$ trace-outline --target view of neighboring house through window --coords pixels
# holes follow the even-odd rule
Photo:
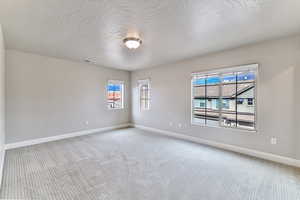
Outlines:
[[[256,129],[256,123],[255,119],[256,109],[256,84],[257,64],[250,65],[221,70],[210,72],[192,73],[192,123],[195,124],[214,126],[230,127],[254,130]]]
[[[147,80],[139,80],[138,82],[139,92],[140,110],[149,110],[150,108],[150,83],[149,79],[145,79]]]
[[[107,90],[107,104],[109,109],[122,109],[123,107],[124,86],[124,82],[115,80],[110,80],[108,81]]]

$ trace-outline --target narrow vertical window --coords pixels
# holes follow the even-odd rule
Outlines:
[[[255,130],[256,128],[256,84],[257,64],[249,65],[207,72],[192,73],[192,123],[209,126],[216,126]]]
[[[107,86],[107,105],[109,109],[123,109],[124,107],[123,96],[124,98],[124,83],[123,81],[113,80],[109,80]]]
[[[148,79],[144,79],[146,80],[140,80],[138,81],[139,95],[140,110],[142,111],[145,110],[149,110],[150,108],[150,80]]]

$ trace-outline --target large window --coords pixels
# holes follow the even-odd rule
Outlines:
[[[144,79],[146,80],[140,80],[138,81],[139,95],[140,110],[142,111],[145,110],[149,110],[150,108],[150,80],[148,79]]]
[[[124,82],[122,81],[113,80],[109,80],[108,82],[107,89],[107,105],[109,109],[122,109],[124,105],[123,101],[124,93]]]
[[[256,84],[257,64],[248,65],[215,71],[194,73],[192,75],[192,123],[202,125],[238,128],[252,130],[256,130]]]

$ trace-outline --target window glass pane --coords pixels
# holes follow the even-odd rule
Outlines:
[[[205,86],[195,86],[194,88],[193,86],[193,91],[194,97],[201,98],[205,98]]]
[[[244,82],[254,82],[255,80],[255,72],[251,71],[246,71],[248,72],[238,72],[237,75],[237,81],[241,83]]]
[[[206,116],[206,124],[208,125],[215,126],[219,126],[219,110],[209,109],[207,109]]]
[[[254,116],[255,112],[255,87],[254,83],[239,83],[238,86],[238,93],[237,98],[240,103],[237,105],[237,109],[238,115],[241,114],[250,115]],[[254,121],[254,118],[253,119]]]
[[[139,91],[140,89],[139,93],[140,97],[139,95],[140,101],[140,110],[149,110],[150,106],[150,85],[149,80],[140,80],[139,83]]]
[[[123,102],[122,98],[123,94],[123,84],[119,84],[109,83],[107,87],[107,98],[108,108],[112,109],[116,109],[123,108]]]
[[[206,88],[206,98],[209,99],[214,99],[219,98],[219,85],[213,86],[208,85]]]
[[[237,117],[237,127],[241,128],[250,129],[255,129],[255,117],[254,113],[240,112],[238,112]]]
[[[232,84],[227,84],[221,85],[222,88],[221,89],[222,93],[221,94],[222,98],[228,99],[229,98],[235,98],[236,90],[236,84],[234,83]]]
[[[219,99],[220,91],[220,87],[219,85],[221,81],[219,75],[210,75],[212,76],[207,76],[206,85],[207,83],[206,90],[206,124],[210,126],[219,126],[219,109],[217,106]]]
[[[237,105],[237,126],[241,128],[252,129],[256,128],[255,127],[255,98],[254,100],[255,95],[255,91],[254,84],[238,84],[242,92],[239,92],[238,97],[239,101],[243,102],[242,103]],[[247,87],[247,90],[243,89]]]
[[[148,93],[149,93],[148,89],[148,85],[142,85],[140,88],[140,90],[141,98],[144,99],[148,98]]]
[[[206,84],[209,85],[215,85],[220,83],[220,77],[218,76],[207,76],[206,80]]]
[[[236,100],[233,98],[229,99],[222,99],[221,117],[221,125],[225,126],[234,127],[236,126]]]
[[[196,104],[196,105],[193,109],[193,122],[203,124],[205,124],[205,100],[203,99],[199,100],[195,100],[197,101],[194,100],[194,105]]]
[[[221,117],[221,122],[222,126],[229,127],[236,127],[236,114],[231,112],[222,112]]]
[[[236,74],[234,73],[225,73],[227,74],[223,74],[222,77],[222,83],[235,83],[236,81]]]
[[[203,108],[204,109],[206,105],[205,103],[205,99],[194,99],[193,103],[194,101],[194,108]]]
[[[237,74],[233,73],[222,74],[221,96],[222,100],[221,101],[221,125],[224,126],[231,127],[235,127],[236,125],[236,102],[237,104],[236,97],[236,87],[237,89],[236,82],[236,75]]]
[[[222,95],[221,93],[222,98],[228,99],[229,98],[235,98],[236,88],[236,77],[235,73],[231,73],[227,74],[223,74],[222,77],[222,83],[221,87]]]
[[[205,90],[206,78],[204,77],[199,77],[195,76],[193,79],[192,83],[193,95],[193,111],[192,109],[193,114],[192,121],[195,123],[201,124],[205,124],[205,109],[206,105],[205,98]]]
[[[141,108],[146,108],[146,103],[147,105],[146,100],[141,99],[140,104],[141,102]]]
[[[146,110],[150,109],[150,100],[148,99],[145,103],[145,108]]]
[[[220,100],[218,99],[207,99],[206,106],[207,104],[207,108],[208,110],[219,111],[220,105]]]
[[[205,98],[194,98],[193,103],[193,121],[194,123],[205,124],[205,114],[206,102]]]
[[[220,86],[218,85],[207,85],[206,90],[207,95],[206,98],[206,124],[210,126],[219,126],[219,104]],[[215,83],[219,83],[221,79],[217,78],[212,78],[212,80],[211,82]]]
[[[238,83],[237,86],[237,98],[254,98],[255,94],[254,95],[255,91],[255,87],[254,83]]]
[[[193,82],[193,86],[196,86],[205,85],[206,78],[204,77],[194,77]]]

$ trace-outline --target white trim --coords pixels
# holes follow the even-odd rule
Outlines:
[[[207,145],[218,148],[235,152],[255,157],[275,162],[279,163],[296,167],[300,167],[300,160],[295,159],[288,157],[273,154],[250,149],[238,146],[227,144],[199,138],[178,133],[159,129],[144,126],[140,125],[133,125],[134,127],[149,131],[154,132],[173,137],[197,143]]]
[[[6,143],[5,148],[6,150],[11,149],[12,149],[39,144],[54,141],[70,138],[80,136],[87,135],[99,132],[107,131],[117,129],[129,127],[132,125],[128,123],[126,124],[124,124],[107,127],[102,128],[92,129],[75,132],[54,136],[49,137],[41,138],[19,142],[7,144]]]
[[[144,79],[140,79],[137,81],[139,85],[140,84],[149,84],[150,80],[150,78],[146,78]]]
[[[1,153],[2,155],[1,154],[0,167],[0,188],[1,190],[3,175],[4,166],[5,156],[5,152],[6,152],[5,148],[3,148]]]
[[[108,79],[108,84],[121,84],[119,85],[124,84],[124,81],[122,80],[118,80],[110,79],[109,81]]]
[[[259,64],[257,63],[252,63],[250,64],[244,64],[235,66],[225,67],[215,69],[211,70],[203,70],[195,72],[192,72],[191,76],[202,76],[214,74],[227,73],[229,73],[233,71],[237,71],[241,70],[242,71],[253,70],[257,70],[259,66]]]

